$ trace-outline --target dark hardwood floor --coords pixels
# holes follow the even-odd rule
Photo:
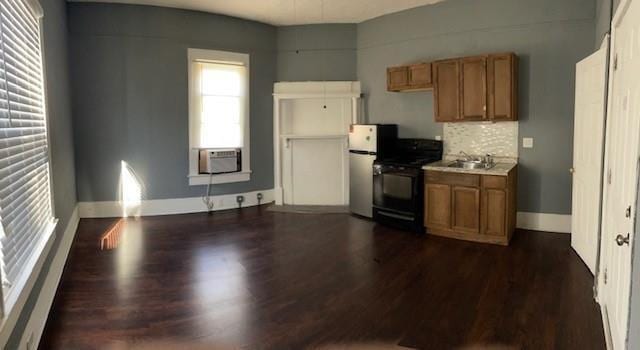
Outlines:
[[[100,238],[119,220],[115,219],[82,219],[41,344],[41,349],[161,349],[163,342],[169,348],[192,349],[199,343],[203,348],[298,349],[345,344],[377,344],[384,348],[396,346],[425,349],[605,349],[600,313],[592,297],[592,276],[570,247],[570,235],[517,231],[509,248],[411,234],[380,226],[370,221],[344,214],[318,215],[276,213],[255,207],[224,212],[130,219],[125,222],[117,249],[100,251]]]

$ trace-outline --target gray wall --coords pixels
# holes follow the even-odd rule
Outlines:
[[[74,152],[72,140],[72,126],[70,93],[69,84],[66,12],[64,0],[40,0],[44,11],[43,26],[44,58],[46,72],[48,112],[50,137],[51,159],[55,216],[59,219],[56,238],[49,255],[46,259],[41,272],[23,310],[5,349],[16,349],[19,341],[50,268],[51,262],[58,251],[59,244],[76,204],[76,192],[74,162]]]
[[[596,0],[595,27],[595,49],[599,48],[602,42],[602,40],[605,34],[610,32],[610,26],[612,13],[612,0]]]
[[[357,26],[353,24],[319,24],[315,25],[309,25],[278,27],[277,32],[277,81],[311,81],[315,80],[342,81],[350,81],[357,80],[356,62],[357,58],[356,52],[357,46]]]
[[[420,61],[494,52],[513,51],[520,56],[519,88],[520,120],[520,137],[535,137],[534,149],[520,149],[519,186],[519,211],[566,214],[571,213],[571,178],[568,171],[572,162],[574,82],[575,63],[593,52],[595,4],[593,0],[543,0],[534,2],[527,0],[451,0],[440,3],[385,16],[358,24],[358,77],[367,96],[366,111],[370,122],[399,122],[401,137],[432,137],[442,134],[442,126],[433,122],[433,98],[431,92],[406,93],[388,93],[385,89],[385,67]]]
[[[143,199],[154,199],[195,197],[203,194],[203,186],[188,186],[188,101],[187,48],[215,49],[249,53],[251,62],[250,90],[251,148],[251,181],[215,186],[212,191],[215,195],[273,188],[272,103],[273,83],[276,79],[276,28],[269,25],[222,16],[198,12],[156,7],[125,5],[68,3],[71,48],[70,52],[73,99],[78,199],[82,201],[117,201],[120,161],[125,160],[133,169],[143,184]]]
[[[621,0],[596,0],[595,28],[595,42],[596,48],[599,48],[602,42],[602,40],[605,34],[610,32],[611,24],[611,20],[616,11]]]

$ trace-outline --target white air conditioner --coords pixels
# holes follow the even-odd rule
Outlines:
[[[219,174],[239,172],[241,171],[241,149],[201,149],[199,152],[199,174]]]

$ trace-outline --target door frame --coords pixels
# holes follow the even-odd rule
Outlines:
[[[607,349],[613,349],[613,345],[606,302],[606,294],[608,291],[604,282],[604,275],[602,272],[606,267],[608,257],[603,255],[606,244],[611,244],[607,241],[609,237],[604,234],[605,230],[605,224],[604,215],[606,215],[605,206],[607,200],[605,196],[606,192],[608,172],[607,168],[608,150],[607,144],[611,139],[609,124],[613,101],[613,96],[610,92],[614,84],[614,69],[615,61],[617,28],[627,11],[630,5],[632,0],[621,0],[611,22],[611,32],[610,37],[607,87],[606,110],[605,153],[604,174],[602,184],[602,193],[603,197],[600,236],[597,260],[596,284],[594,290],[594,295],[595,299],[601,307],[601,312]],[[638,209],[638,185],[640,184],[640,171],[636,177],[634,189],[636,193],[636,209]],[[629,316],[626,322],[626,335],[625,344],[628,345],[630,318],[631,314],[629,309]],[[632,264],[634,257],[635,240],[631,242],[630,264]],[[634,223],[634,230],[638,225],[638,210],[632,212]],[[627,307],[630,309],[631,305],[631,290],[629,294],[629,299]],[[630,279],[630,288],[633,283],[633,279]],[[632,275],[632,266],[630,266],[630,272]]]
[[[362,99],[361,86],[359,81],[309,81],[307,82],[278,82],[274,83],[273,103],[273,137],[274,171],[274,200],[277,205],[283,205],[284,200],[283,177],[283,146],[290,137],[281,134],[282,105],[282,101],[300,99],[316,99],[320,100],[333,99],[351,99],[351,120],[352,124],[358,124],[362,118]],[[349,179],[348,174],[348,163],[346,166],[345,182],[348,186]],[[345,130],[343,137],[348,137],[348,130]],[[337,135],[329,135],[330,138]]]

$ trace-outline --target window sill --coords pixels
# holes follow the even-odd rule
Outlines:
[[[242,182],[250,181],[252,171],[249,170],[244,171],[226,174],[218,174],[213,176],[206,174],[192,174],[188,175],[189,181],[189,185],[192,186],[208,185],[211,177],[211,184],[220,184]]]
[[[51,249],[56,236],[55,231],[57,224],[57,219],[54,219],[47,227],[42,239],[38,246],[26,263],[28,267],[28,272],[21,275],[13,284],[13,289],[9,294],[5,302],[5,314],[1,321],[0,328],[0,344],[4,347],[15,326],[27,300],[30,295],[43,267],[45,261]]]

